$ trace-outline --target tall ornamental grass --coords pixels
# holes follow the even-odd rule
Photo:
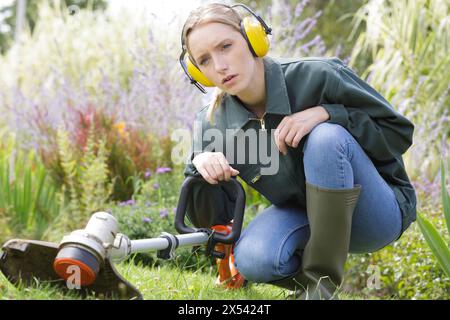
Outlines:
[[[372,85],[381,91],[387,100],[391,101],[402,111],[417,109],[413,115],[418,120],[422,119],[420,112],[428,111],[430,107],[430,102],[439,102],[433,110],[435,114],[442,115],[444,109],[448,109],[450,98],[448,94],[450,85],[450,74],[447,69],[450,62],[450,24],[449,5],[448,1],[434,0],[401,1],[383,0],[371,0],[356,13],[354,22],[355,30],[361,23],[365,22],[365,30],[359,36],[351,56],[350,64],[354,64],[356,60],[368,54],[373,62],[362,74],[363,77],[368,77]]]
[[[18,237],[31,237],[35,239],[41,239],[45,236],[49,226],[60,213],[60,207],[58,187],[51,178],[46,169],[33,150],[25,151],[15,149],[15,137],[0,131],[0,221],[2,224],[0,227],[0,235],[5,237],[12,234]],[[0,238],[0,242],[5,239]]]
[[[364,28],[356,40],[349,64],[354,66],[362,61],[369,61],[369,65],[362,75],[376,89],[400,112],[413,121],[416,127],[413,146],[404,157],[407,168],[419,191],[438,200],[439,197],[439,158],[442,150],[448,149],[450,129],[449,123],[450,87],[450,73],[448,69],[450,62],[450,25],[449,2],[438,0],[419,0],[415,1],[401,0],[369,0],[355,15],[353,23],[355,31],[363,24]]]

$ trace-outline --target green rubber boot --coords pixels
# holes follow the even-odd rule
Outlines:
[[[335,295],[337,288],[341,285],[344,274],[344,266],[348,255],[350,240],[353,213],[357,203],[361,189],[361,185],[355,185],[355,187],[350,189],[328,189],[306,183],[306,191],[307,213],[310,229],[310,237],[305,247],[303,254],[301,283],[307,288],[300,298],[313,300],[322,299],[330,299],[337,298]]]
[[[269,283],[296,292],[292,297],[312,300],[337,298],[335,292],[342,282],[344,273],[344,267],[348,254],[353,213],[362,187],[358,185],[350,189],[327,189],[306,183],[306,191],[307,213],[310,230],[310,237],[302,255],[302,266],[295,276],[270,282]]]

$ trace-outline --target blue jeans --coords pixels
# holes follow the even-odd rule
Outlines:
[[[344,189],[353,188],[355,184],[361,184],[361,191],[357,205],[353,214],[350,247],[350,253],[365,253],[377,251],[394,241],[400,236],[402,220],[400,209],[393,191],[379,174],[369,158],[354,138],[346,129],[339,125],[328,123],[321,123],[314,128],[307,137],[303,150],[304,154],[304,166],[306,181],[311,184],[326,188]],[[241,236],[234,248],[235,264],[240,273],[247,279],[254,282],[268,282],[284,278],[296,274],[301,264],[301,252],[304,248],[309,238],[309,224],[305,208],[296,206],[288,205],[281,206],[271,205],[256,216],[242,232]]]

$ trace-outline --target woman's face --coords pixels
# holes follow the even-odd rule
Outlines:
[[[188,41],[189,47],[194,59],[202,73],[219,88],[232,95],[236,95],[250,87],[256,67],[256,61],[249,49],[247,43],[241,33],[226,24],[212,22],[198,26],[192,30],[188,37]],[[223,82],[228,76],[235,76],[231,81]]]

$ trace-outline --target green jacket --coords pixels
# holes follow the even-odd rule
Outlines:
[[[225,134],[225,129],[242,129],[255,128],[261,131],[263,124],[266,129],[275,129],[284,116],[320,105],[328,111],[330,118],[327,122],[338,124],[347,129],[358,142],[372,161],[378,171],[394,192],[402,213],[402,233],[416,218],[416,198],[415,191],[408,178],[403,161],[402,156],[412,144],[414,125],[398,112],[376,91],[360,78],[338,58],[319,58],[277,59],[264,57],[267,105],[263,123],[254,117],[256,116],[246,109],[235,96],[226,95],[216,112],[214,127]],[[305,135],[297,148],[288,147],[288,154],[280,157],[279,171],[274,175],[261,175],[260,171],[263,166],[259,161],[254,164],[236,164],[231,166],[240,171],[240,178],[274,204],[293,202],[306,207],[305,192],[305,178],[302,157]],[[231,198],[224,197],[224,192],[216,186],[211,185],[198,188],[193,193],[192,203],[188,208],[188,217],[189,211],[228,210],[232,207]],[[192,150],[185,171],[185,176],[201,176],[190,162],[197,153],[205,151],[215,151],[206,148],[212,141],[202,141],[200,132],[194,132]],[[196,120],[201,122],[202,132],[212,126],[206,118],[207,105],[197,113]],[[223,220],[211,220],[207,223],[227,223]],[[211,207],[211,200],[216,207]]]

